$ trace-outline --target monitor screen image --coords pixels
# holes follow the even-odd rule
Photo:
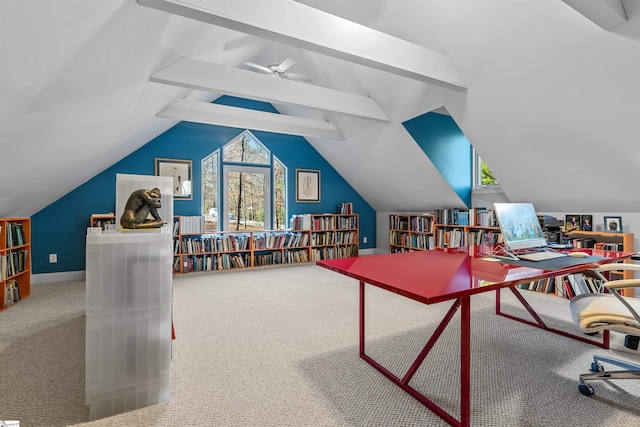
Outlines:
[[[545,247],[547,243],[535,210],[532,203],[494,203],[495,214],[496,213],[507,250],[512,250]]]

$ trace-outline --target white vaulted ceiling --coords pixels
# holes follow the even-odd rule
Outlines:
[[[635,3],[602,0],[581,11],[580,2],[565,0],[306,0],[302,1],[108,0],[98,2],[33,0],[0,2],[0,46],[5,58],[0,70],[0,216],[30,216],[151,140],[178,122],[195,114],[204,122],[254,128],[277,126],[272,131],[303,135],[377,211],[420,210],[462,205],[460,200],[402,126],[403,122],[430,111],[446,109],[491,168],[511,201],[532,201],[540,211],[637,211],[640,201],[635,185],[640,156],[636,141],[640,132],[640,21]],[[277,119],[207,104],[223,94],[268,101],[282,114]],[[312,77],[311,84],[279,79],[255,72],[243,63],[278,64],[289,56],[297,61],[290,71]]]

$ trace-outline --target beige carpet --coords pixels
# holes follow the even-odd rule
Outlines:
[[[311,264],[174,277],[174,320],[177,337],[173,347],[171,402],[91,422],[84,399],[84,281],[33,285],[31,297],[0,314],[0,419],[21,420],[21,426],[39,426],[443,426],[444,422],[358,357],[358,282]],[[640,383],[628,380],[592,382],[597,394],[589,399],[577,393],[578,375],[588,369],[592,353],[615,355],[639,363],[638,354],[621,346],[621,336],[613,336],[612,350],[606,351],[493,315],[493,294],[473,297],[472,360],[472,426],[640,426]],[[429,307],[369,286],[367,290],[367,352],[398,374],[407,368],[450,304],[445,303]],[[457,414],[458,316],[413,379],[411,384],[437,401],[441,406]],[[574,331],[568,317],[567,302],[554,296],[526,293],[533,304],[555,326]],[[522,313],[515,299],[503,292],[509,311]]]

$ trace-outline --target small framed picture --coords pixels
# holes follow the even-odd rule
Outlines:
[[[174,200],[192,200],[192,161],[190,160],[167,159],[163,158],[155,158],[155,176],[167,176],[173,178],[173,192]]]
[[[604,231],[606,232],[623,233],[622,217],[620,216],[604,216]]]
[[[580,221],[581,215],[577,214],[573,214],[569,215],[566,215],[565,220],[565,231],[577,231],[581,229],[580,226]]]
[[[296,202],[320,202],[320,170],[296,169]]]
[[[581,230],[584,231],[593,231],[592,215],[581,215]]]

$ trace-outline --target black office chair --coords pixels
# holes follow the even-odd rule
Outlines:
[[[625,279],[608,281],[602,273],[614,270],[618,271],[625,270],[640,271],[640,265],[624,263],[617,263],[604,265],[592,270],[602,281],[609,293],[595,293],[578,295],[571,300],[570,307],[573,320],[586,334],[594,334],[604,330],[616,331],[627,334],[624,343],[626,347],[637,350],[640,339],[640,299],[628,296],[622,296],[618,290],[625,288],[635,288],[640,287],[640,279]],[[640,379],[640,365],[634,364],[611,358],[594,355],[594,361],[591,365],[590,373],[580,375],[580,381],[579,390],[583,395],[590,396],[594,394],[594,389],[585,381],[603,379]],[[621,370],[605,371],[602,363],[607,363],[621,368]]]

